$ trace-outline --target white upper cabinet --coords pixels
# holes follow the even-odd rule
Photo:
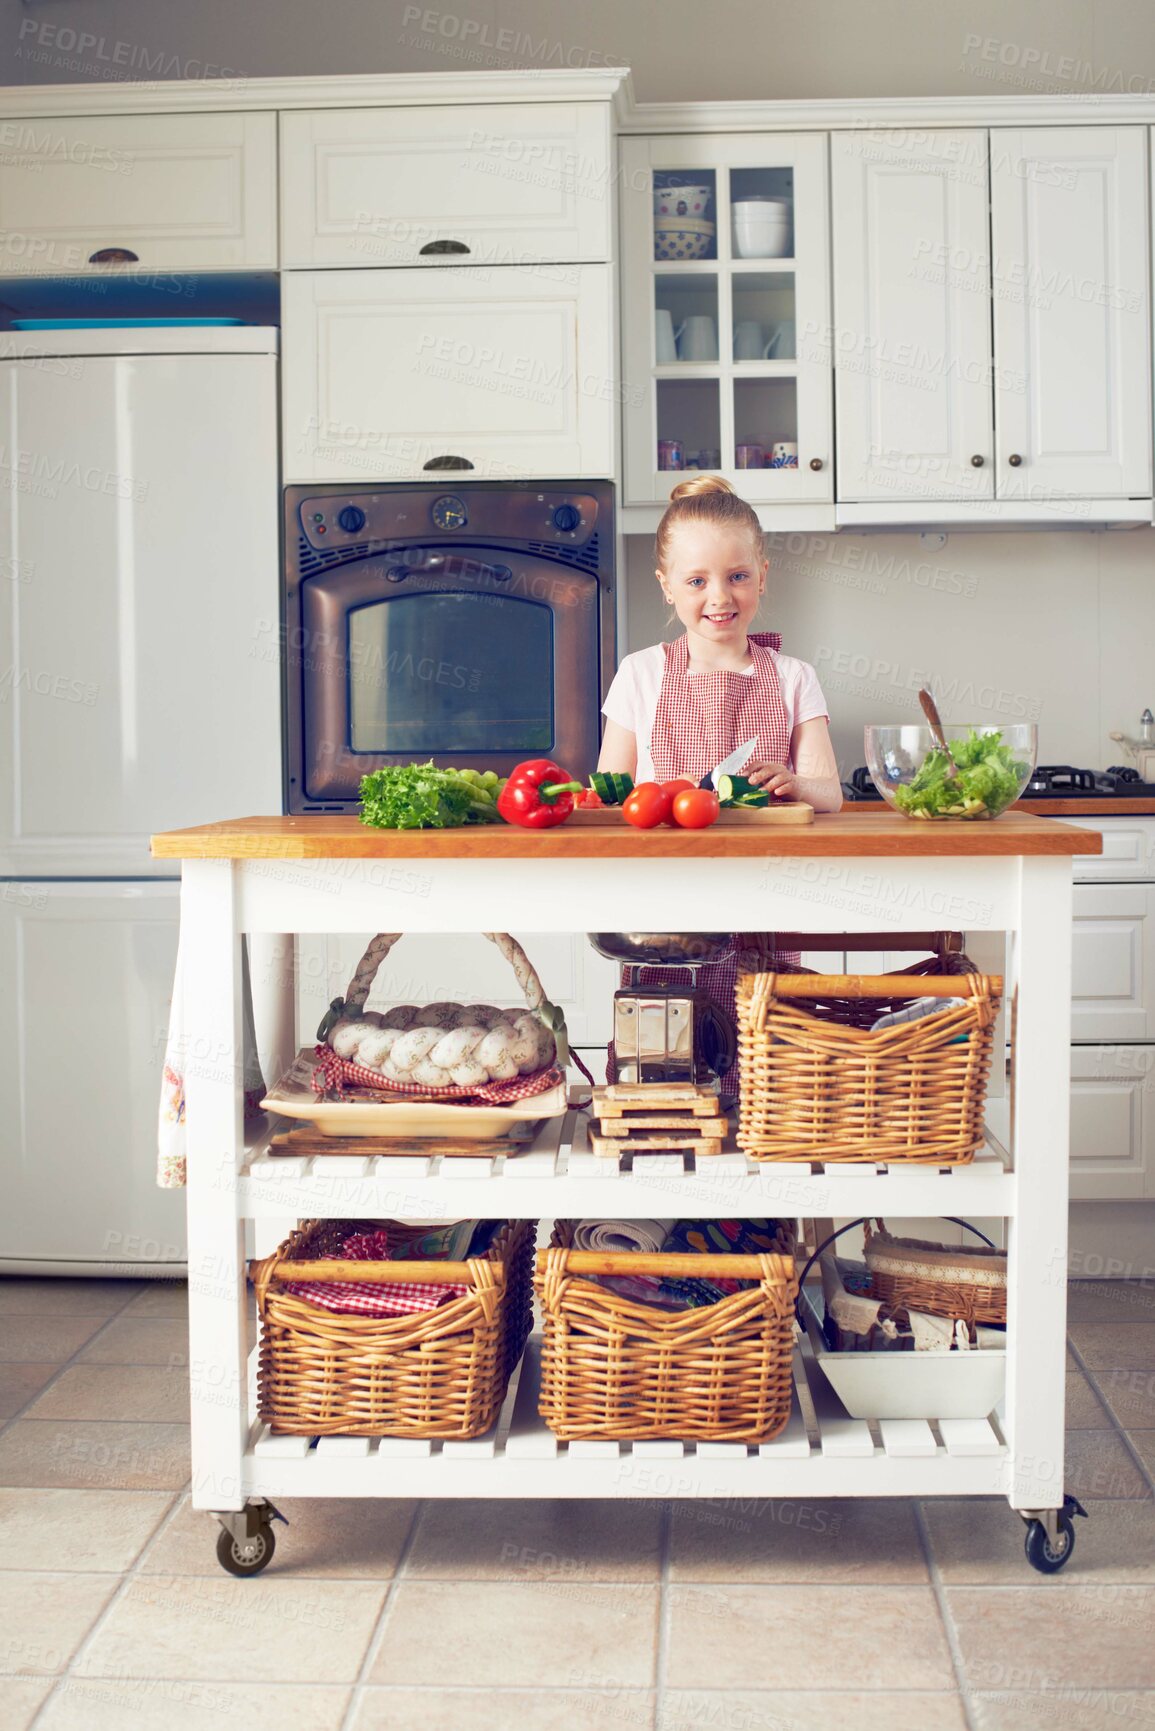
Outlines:
[[[497,264],[522,264],[543,261],[607,261],[610,256],[613,139],[607,102],[526,103],[287,112],[281,117],[283,261],[286,267]]]
[[[55,119],[14,119],[3,122],[0,158],[0,272],[54,276],[139,265],[158,270],[210,271],[276,267],[276,116],[270,113],[174,113]]]
[[[613,477],[616,404],[610,266],[570,265],[545,274],[527,265],[489,272],[406,270],[291,272],[283,278],[283,464],[285,481],[437,479],[439,471],[463,470],[477,479]]]
[[[993,495],[993,461],[987,165],[987,134],[982,130],[906,133],[865,130],[832,135],[834,266],[834,346],[839,500],[861,501],[990,500]]]
[[[991,208],[995,279],[994,324],[997,391],[997,496],[1010,499],[1143,497],[1152,494],[1147,138],[1145,127],[1088,126],[991,131]]]

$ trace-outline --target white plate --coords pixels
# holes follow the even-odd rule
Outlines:
[[[434,1138],[458,1138],[479,1141],[504,1136],[515,1124],[562,1115],[567,1108],[565,1082],[548,1091],[503,1105],[462,1105],[446,1102],[398,1099],[376,1100],[328,1100],[312,1091],[312,1077],[318,1061],[312,1047],[300,1049],[295,1062],[260,1103],[265,1110],[285,1117],[309,1120],[322,1135]]]

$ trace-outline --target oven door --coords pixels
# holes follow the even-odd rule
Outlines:
[[[488,546],[399,546],[302,580],[296,630],[291,621],[286,644],[291,711],[299,703],[299,725],[290,722],[290,771],[290,810],[340,806],[356,810],[361,775],[383,765],[427,761],[505,773],[527,757],[548,755],[584,772],[596,763],[600,730],[599,588],[597,576],[542,557]]]

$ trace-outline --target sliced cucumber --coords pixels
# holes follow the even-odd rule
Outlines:
[[[592,772],[589,778],[590,786],[605,805],[621,805],[633,788],[633,779],[628,775],[611,772]]]
[[[762,788],[755,786],[747,777],[722,775],[718,780],[717,791],[721,805],[725,807],[734,807],[757,808],[769,804],[769,796]]]

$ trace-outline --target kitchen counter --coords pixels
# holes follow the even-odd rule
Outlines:
[[[834,1444],[810,1443],[800,1419],[783,1447],[677,1450],[673,1494],[692,1496],[1004,1495],[1015,1510],[1046,1514],[1062,1506],[1064,1303],[1066,1269],[1069,1021],[1072,919],[1072,857],[1100,851],[1100,835],[1045,816],[1017,813],[990,822],[921,824],[887,811],[854,810],[818,817],[813,825],[682,832],[563,827],[541,834],[505,827],[405,833],[367,829],[349,815],[231,820],[154,837],[154,855],[183,861],[181,903],[186,1069],[189,1265],[213,1276],[194,1285],[190,1330],[191,1405],[194,1506],[234,1514],[251,1498],[334,1496],[653,1496],[642,1453],[599,1442],[594,1453],[554,1442],[538,1421],[531,1359],[506,1431],[474,1444],[386,1447],[387,1440],[273,1436],[256,1424],[247,1396],[245,1226],[270,1240],[297,1219],[684,1217],[1005,1217],[1009,1222],[1006,1400],[997,1429],[984,1419],[882,1428],[883,1444],[824,1405]],[[871,934],[869,948],[890,948],[878,936],[933,929],[1008,934],[1005,999],[1014,1004],[1015,1090],[973,1162],[953,1167],[903,1160],[884,1166],[812,1158],[755,1164],[743,1155],[653,1157],[624,1166],[580,1148],[578,1126],[559,1127],[550,1146],[474,1159],[353,1153],[284,1159],[269,1154],[267,1126],[245,1128],[244,938],[273,935],[251,985],[276,999],[261,1057],[270,1075],[281,1075],[313,1030],[297,1026],[298,934],[433,933],[581,933],[604,928],[665,931],[719,929]]]
[[[177,859],[274,861],[419,859],[425,861],[492,860],[669,860],[865,857],[980,859],[994,857],[1100,853],[1101,838],[1084,830],[1016,810],[994,821],[917,822],[880,805],[847,805],[838,813],[818,815],[812,825],[637,831],[623,821],[620,829],[565,824],[548,831],[536,832],[501,824],[442,830],[393,831],[368,828],[353,814],[241,818],[152,836],[152,856]],[[1083,815],[1089,802],[1050,802],[1048,810],[1067,804]],[[1127,803],[1121,800],[1111,803],[1112,812]]]

